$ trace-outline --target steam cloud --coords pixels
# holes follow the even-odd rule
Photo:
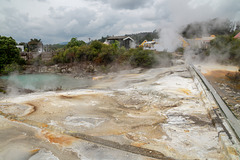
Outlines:
[[[183,30],[188,24],[192,24],[187,33],[186,34],[190,36],[187,38],[196,38],[207,37],[211,35],[211,30],[214,29],[219,30],[224,29],[232,32],[237,29],[237,23],[240,19],[240,15],[236,8],[239,8],[239,4],[235,0],[231,0],[228,2],[222,0],[216,1],[211,1],[207,0],[201,1],[192,0],[174,1],[163,1],[162,6],[166,6],[168,9],[168,19],[162,19],[158,26],[160,31],[159,36],[160,37],[158,41],[161,46],[156,50],[166,50],[170,52],[175,51],[177,48],[182,46],[181,38]],[[184,57],[187,62],[196,63],[200,63],[203,59],[202,55],[198,54],[199,51],[190,48],[186,48],[184,53]],[[229,54],[228,46],[226,46],[226,49],[223,54],[219,55],[216,50],[211,50],[210,56],[204,62],[212,63],[216,63],[225,59],[229,58]],[[236,7],[234,7],[229,4],[236,4]],[[205,10],[208,12],[203,12]],[[220,17],[222,18],[215,18]]]

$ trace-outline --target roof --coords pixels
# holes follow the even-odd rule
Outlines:
[[[134,41],[131,37],[127,36],[111,36],[113,37],[108,37],[107,40],[124,40],[124,41],[128,39],[131,39],[129,40]]]
[[[194,40],[200,41],[209,42],[214,39],[216,38],[213,36],[208,37],[196,38]]]
[[[236,38],[240,39],[240,31],[238,34],[233,37]]]
[[[210,37],[202,37],[202,41],[209,42],[214,39],[216,38],[212,36]]]

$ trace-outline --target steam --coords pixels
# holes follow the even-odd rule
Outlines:
[[[188,24],[192,24],[187,33],[185,34],[190,35],[184,40],[197,38],[208,37],[215,33],[211,32],[214,27],[217,30],[225,29],[229,31],[229,33],[234,31],[240,29],[238,21],[240,21],[239,12],[235,11],[238,7],[234,7],[229,4],[237,4],[236,0],[224,1],[202,1],[192,0],[174,1],[168,0],[170,1],[163,1],[160,3],[155,3],[161,10],[161,5],[168,9],[163,11],[167,15],[159,15],[159,24],[158,29],[160,38],[156,41],[159,43],[155,48],[156,50],[161,51],[165,50],[169,52],[174,52],[178,47],[182,47],[182,43],[181,39],[182,33]],[[206,58],[200,53],[199,55],[199,48],[185,48],[184,55],[186,62],[202,63],[203,61],[209,63],[217,63],[224,60],[229,58],[229,53],[228,46],[226,46],[226,51],[219,56],[218,52],[210,49],[210,55]],[[209,12],[204,12],[206,10]],[[215,18],[220,17],[222,18]]]
[[[186,48],[185,49],[184,53],[184,57],[187,63],[202,64],[216,64],[216,65],[227,61],[230,57],[231,44],[229,44],[223,43],[224,47],[224,48],[220,50],[218,49],[213,48],[209,48],[211,44],[207,44],[205,47],[201,47],[203,42],[198,42],[194,39],[196,38],[200,38],[209,37],[215,32],[217,34],[219,33],[228,35],[233,32],[233,31],[239,27],[236,22],[231,22],[230,20],[226,19],[215,18],[215,19],[207,21],[201,22],[196,22],[190,25],[188,25],[188,29],[185,33],[185,36],[190,37],[192,38],[190,39],[186,39],[190,44],[190,46]],[[208,55],[204,55],[206,54],[206,46],[208,50]]]
[[[169,27],[161,29],[159,37],[161,38],[158,40],[160,44],[163,49],[169,52],[173,52],[174,51],[179,47],[181,46],[180,36],[178,32],[173,28],[170,25]]]
[[[19,88],[17,87],[18,83],[13,83],[18,81],[15,81],[15,80],[18,75],[18,73],[16,72],[12,73],[11,73],[8,78],[6,76],[7,80],[7,90],[6,88],[8,96],[15,96],[19,95]]]

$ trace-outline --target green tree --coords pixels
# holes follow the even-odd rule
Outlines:
[[[74,62],[76,58],[76,54],[78,49],[78,46],[73,46],[75,47],[67,48],[69,49],[65,50],[64,54],[65,58],[65,61],[69,63],[70,61],[70,63]]]
[[[102,45],[101,50],[101,51],[98,55],[98,56],[95,61],[97,64],[101,64],[106,65],[112,62],[114,59],[115,54],[116,50],[112,45]]]
[[[88,45],[84,45],[80,47],[79,48],[76,55],[79,62],[80,61],[87,61],[88,59],[88,55],[90,52],[90,47]]]
[[[120,42],[115,40],[115,42],[111,45],[115,48],[113,49],[118,49],[120,46]]]
[[[66,47],[69,48],[76,46],[81,46],[87,44],[85,42],[81,40],[77,40],[77,38],[72,38],[70,41],[70,43],[69,41]]]
[[[0,72],[2,72],[4,70],[5,66],[15,63],[20,63],[21,61],[19,50],[16,46],[17,44],[15,40],[11,37],[0,36]]]
[[[95,40],[91,42],[90,47],[92,49],[98,52],[100,52],[102,47],[103,47],[103,43],[99,41]]]

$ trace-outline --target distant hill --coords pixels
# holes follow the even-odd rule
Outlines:
[[[69,43],[67,42],[62,42],[57,44],[61,45],[67,45]]]
[[[205,36],[214,35],[228,35],[232,33],[236,30],[240,30],[240,22],[233,22],[228,19],[224,19],[217,18],[207,21],[191,23],[184,27],[182,33],[183,37],[188,38],[193,38]]]

